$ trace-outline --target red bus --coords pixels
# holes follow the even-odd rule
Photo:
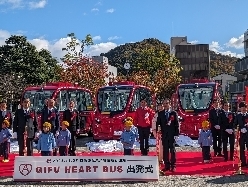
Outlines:
[[[180,84],[177,88],[176,94],[173,94],[172,98],[173,106],[178,106],[175,109],[177,110],[180,121],[180,133],[187,136],[195,138],[199,136],[199,129],[202,129],[201,124],[203,120],[208,120],[209,116],[209,111],[212,106],[214,98],[221,98],[222,90],[220,84],[203,79],[193,80],[189,83],[185,84]]]
[[[82,134],[90,133],[93,119],[94,119],[94,113],[93,100],[91,92],[87,89],[77,86],[77,84],[74,85],[70,83],[60,82],[53,83],[47,83],[40,87],[27,87],[24,91],[22,96],[22,100],[25,98],[29,98],[31,102],[31,108],[37,111],[39,126],[40,124],[40,113],[44,106],[46,99],[54,99],[56,104],[56,108],[60,111],[60,119],[63,120],[63,111],[68,108],[68,103],[69,105],[70,100],[74,100],[76,104],[76,108],[80,111],[80,131],[79,135],[84,135]]]
[[[123,120],[127,117],[133,117],[136,110],[140,104],[140,99],[145,97],[149,100],[147,102],[149,107],[152,107],[155,98],[150,89],[145,86],[140,85],[136,85],[135,83],[126,81],[128,82],[116,82],[111,85],[102,87],[103,88],[98,89],[96,96],[96,108],[95,119],[92,126],[93,134],[93,139],[96,141],[100,140],[119,139],[124,128],[123,124]]]

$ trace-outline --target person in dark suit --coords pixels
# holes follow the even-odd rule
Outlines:
[[[170,99],[165,99],[163,102],[164,110],[160,111],[158,114],[156,125],[156,131],[160,125],[162,137],[163,151],[163,159],[165,166],[163,170],[163,172],[170,170],[174,173],[176,166],[176,154],[175,145],[176,141],[174,141],[178,138],[179,134],[179,126],[178,115],[176,111],[171,110],[171,103]],[[171,159],[169,161],[169,151],[171,155]]]
[[[4,120],[8,120],[8,121],[10,125],[8,128],[11,129],[12,127],[12,116],[11,112],[7,110],[7,103],[6,101],[2,101],[0,104],[0,110],[1,108],[0,115],[0,124],[1,124],[2,124]],[[1,145],[0,147],[0,155],[1,157],[3,153],[2,152]],[[2,130],[2,126],[0,125],[0,132]]]
[[[213,138],[213,142],[214,156],[223,156],[222,153],[222,142],[221,133],[222,133],[220,125],[219,114],[220,114],[222,110],[219,107],[219,101],[218,99],[214,99],[213,102],[213,107],[209,112],[209,119],[211,126],[211,130]]]
[[[229,111],[230,105],[226,100],[223,104],[223,110],[221,111],[219,116],[221,129],[222,133],[223,150],[224,156],[224,160],[227,161],[228,161],[228,154],[227,145],[229,141],[230,147],[230,160],[233,160],[234,154],[234,145],[235,141],[234,128],[235,130],[234,123],[234,119],[235,117],[233,113]]]
[[[27,149],[27,156],[33,156],[33,141],[35,136],[35,132],[39,131],[38,130],[37,116],[35,111],[29,108],[30,106],[30,101],[29,99],[25,99],[22,104],[22,108],[17,110],[15,113],[14,121],[13,123],[13,127],[14,137],[16,136],[18,141],[19,149],[19,156],[24,156],[24,154],[25,146]],[[27,138],[24,141],[24,133],[26,133]],[[26,140],[26,145],[24,143]]]
[[[51,124],[51,131],[54,135],[56,138],[58,135],[58,134],[60,126],[59,112],[55,106],[55,101],[53,99],[49,99],[48,102],[48,106],[44,108],[43,109],[41,113],[41,124],[45,124],[43,123],[47,122]],[[57,154],[57,147],[53,152],[53,156],[56,156]]]
[[[240,111],[236,116],[234,123],[235,127],[239,126],[238,127],[238,128],[240,135],[239,141],[240,151],[240,155],[241,165],[242,167],[247,166],[246,156],[245,153],[245,148],[247,143],[248,145],[248,119],[247,106],[245,102],[241,102],[239,105]]]
[[[63,116],[63,121],[67,121],[69,124],[68,130],[70,131],[71,135],[71,142],[69,148],[69,155],[72,156],[76,156],[76,152],[75,154],[76,148],[76,138],[77,134],[79,131],[79,113],[77,109],[75,107],[75,103],[74,101],[70,101],[68,109],[64,111]]]
[[[48,99],[45,99],[44,102],[44,107],[42,108],[47,108],[48,104]]]

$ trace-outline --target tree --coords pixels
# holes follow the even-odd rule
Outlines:
[[[64,69],[61,73],[61,80],[74,83],[78,83],[78,85],[87,88],[93,92],[94,94],[98,88],[104,85],[105,85],[105,80],[108,76],[108,69],[107,64],[103,63],[95,62],[89,57],[84,54],[83,54],[85,47],[93,44],[93,41],[90,35],[87,35],[84,40],[79,41],[76,37],[74,33],[68,34],[69,39],[71,40],[67,43],[66,48],[62,48],[62,50],[67,52],[65,56],[62,59],[65,65]]]
[[[0,77],[0,94],[1,100],[6,100],[9,102],[15,101],[19,100],[23,89],[24,89],[26,84],[26,80],[21,78],[20,76],[17,76],[13,74],[4,74],[6,75],[1,74]]]
[[[150,48],[148,49],[144,49],[140,52],[138,58],[137,56],[136,61],[132,62],[133,66],[135,66],[133,71],[129,76],[121,75],[116,78],[117,81],[126,80],[134,81],[137,84],[145,85],[151,88],[156,95],[158,100],[161,100],[165,98],[170,98],[176,88],[176,86],[180,83],[181,79],[179,75],[180,68],[180,64],[178,60],[174,57],[170,55],[164,50],[159,50],[155,48]]]
[[[5,45],[0,46],[0,62],[1,64],[0,73],[4,75],[10,74],[11,75],[15,74],[15,75],[20,77],[25,78],[26,84],[35,85],[39,85],[45,82],[58,80],[58,74],[61,68],[57,60],[53,57],[49,51],[45,50],[38,51],[35,46],[28,42],[25,36],[17,36],[13,35],[5,41]]]

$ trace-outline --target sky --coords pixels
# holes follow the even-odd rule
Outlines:
[[[177,36],[188,36],[188,42],[206,44],[210,44],[210,49],[216,52],[238,57],[244,57],[244,49],[243,45],[244,33],[248,28],[248,24],[247,20],[248,14],[247,8],[248,4],[248,0],[144,0],[60,0],[0,0],[0,45],[3,45],[5,40],[12,35],[17,34],[26,36],[30,42],[34,44],[39,51],[42,48],[50,50],[53,56],[59,58],[64,55],[62,49],[68,41],[67,34],[74,32],[78,39],[83,39],[88,33],[93,37],[94,43],[91,47],[87,48],[85,52],[93,56],[107,52],[119,45],[140,41],[147,38],[156,38],[168,44],[170,43],[170,37]]]

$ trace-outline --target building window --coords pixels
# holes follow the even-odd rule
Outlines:
[[[196,58],[199,58],[200,56],[200,52],[198,51],[196,51]]]
[[[188,58],[191,58],[191,54],[192,53],[188,52]]]
[[[244,42],[245,44],[245,48],[248,49],[248,40]]]

